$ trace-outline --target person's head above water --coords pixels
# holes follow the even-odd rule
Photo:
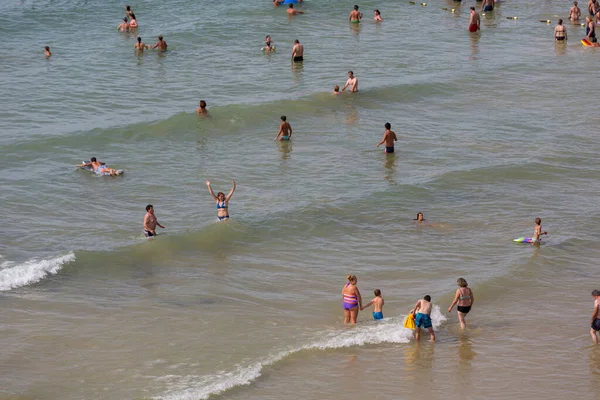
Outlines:
[[[563,21],[562,19],[558,19],[558,25],[562,25]]]
[[[125,22],[129,22],[128,21],[127,17],[123,17],[123,21]]]
[[[356,275],[350,274],[346,277],[348,281],[349,282],[353,284],[356,284],[357,280],[357,277],[355,276]]]
[[[381,294],[381,293],[380,289],[375,289],[374,291],[374,295],[376,296],[380,296]]]
[[[128,5],[126,5],[126,11],[131,11],[131,7]]]
[[[431,300],[431,296],[429,295],[425,295],[424,298],[424,300],[430,302]]]
[[[536,218],[535,221],[536,225],[541,225],[542,222],[540,218]]]
[[[289,8],[292,9],[293,9],[293,4],[289,4]]]
[[[287,118],[285,117],[287,116],[281,116],[280,119],[285,122]]]
[[[97,161],[96,157],[91,157],[90,161],[93,162],[97,162]]]
[[[475,7],[472,6],[471,5],[470,10],[475,11]]]
[[[146,211],[149,212],[152,210],[153,210],[153,205],[149,204],[146,206]]]
[[[137,37],[137,42],[140,43],[141,43],[142,40],[141,37]]]
[[[356,10],[356,12],[359,8],[359,6],[358,5],[354,5],[354,10]]]
[[[374,12],[375,15],[379,16],[380,15],[380,11],[377,9],[375,9]]]
[[[46,51],[50,51],[50,50],[49,46],[45,46],[44,48]]]
[[[294,44],[299,44],[300,43],[298,39],[295,39],[294,42]]]
[[[217,194],[217,198],[222,201],[225,199],[225,196],[223,192],[218,192]]]
[[[457,285],[461,287],[467,287],[468,285],[467,281],[463,278],[458,278],[457,281]]]
[[[592,296],[600,296],[600,290],[593,290],[591,293]]]
[[[200,108],[202,109],[206,108],[207,104],[204,100],[200,100],[199,105]]]
[[[353,77],[354,73],[353,75],[353,71],[348,71],[348,75],[349,77]]]
[[[577,6],[578,4],[577,0],[576,2],[575,0],[573,3],[574,6]]]
[[[418,212],[417,215],[416,219],[414,220],[418,221],[422,221],[424,220],[424,216],[422,212]]]
[[[386,125],[384,125],[386,129],[389,129],[387,130],[391,129],[391,125],[388,121],[387,123],[384,124]]]
[[[163,36],[161,35],[162,36],[158,36],[158,40],[162,41],[163,40]]]
[[[334,87],[334,92],[339,92],[339,87],[340,86],[336,85]]]

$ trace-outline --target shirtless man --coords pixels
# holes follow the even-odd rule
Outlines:
[[[475,9],[476,8],[472,6],[471,8],[470,6],[470,15],[469,26],[468,31],[472,33],[477,31],[480,30],[480,16]]]
[[[569,19],[573,21],[578,21],[581,15],[581,11],[579,7],[578,6],[578,2],[576,1],[573,2],[573,7],[571,7],[569,14]]]
[[[598,344],[598,339],[597,332],[600,331],[600,290],[593,290],[591,294],[594,298],[594,307],[592,316],[590,322],[591,326],[590,333],[594,344]]]
[[[158,41],[152,48],[152,49],[156,49],[158,47],[160,51],[166,51],[167,49],[167,45],[166,41],[163,40],[163,36],[158,36]]]
[[[559,18],[557,25],[554,30],[554,33],[555,41],[566,41],[567,39],[567,32],[566,28],[563,24],[563,20]]]
[[[293,62],[303,62],[303,54],[304,48],[302,44],[301,45],[298,39],[297,39],[295,40],[294,41],[294,45],[292,51],[291,57]]]
[[[196,111],[198,115],[207,116],[208,116],[208,112],[206,108],[207,107],[207,103],[203,100],[200,100],[199,105],[199,106]]]
[[[493,11],[494,7],[494,0],[483,0],[481,10],[483,12],[488,12]]]
[[[287,10],[286,11],[288,15],[291,15],[304,14],[304,12],[294,9],[293,4],[289,4],[289,6]]]
[[[357,92],[358,90],[358,79],[354,76],[353,71],[348,71],[348,79],[345,85],[343,86],[342,91],[346,91],[345,90],[349,85],[350,87],[350,92]]]
[[[144,49],[148,49],[150,47],[143,43],[141,37],[137,37],[137,42],[134,46],[134,49],[137,50],[138,54],[139,54],[143,53]]]
[[[49,46],[45,46],[44,49],[44,53],[46,58],[48,58],[53,54],[51,54]]]
[[[118,26],[118,31],[123,32],[127,32],[129,29],[129,25],[127,17],[124,17],[122,22]]]
[[[278,139],[282,141],[287,141],[291,139],[292,133],[292,129],[291,125],[287,122],[286,121],[286,116],[281,116],[281,122],[279,131],[274,140]]]
[[[354,23],[360,23],[360,19],[362,19],[363,15],[362,13],[358,11],[359,7],[358,5],[354,5],[354,7],[353,11],[350,12],[349,17],[349,22]]]
[[[153,237],[157,235],[155,230],[157,225],[161,228],[166,229],[158,222],[156,217],[154,213],[153,205],[150,204],[145,207],[147,212],[144,217],[143,224],[143,230],[146,237]]]
[[[395,133],[396,132],[391,131],[391,124],[386,122],[385,127],[385,131],[382,140],[378,143],[376,147],[378,147],[382,144],[385,143],[385,153],[390,154],[390,153],[394,153],[394,142],[397,141],[397,137]]]
[[[82,164],[78,164],[77,167],[92,167],[94,172],[98,174],[102,174],[109,173],[111,176],[120,175],[120,171],[107,167],[105,163],[103,162],[98,162],[96,158],[97,157],[92,157],[89,162],[84,163]]]

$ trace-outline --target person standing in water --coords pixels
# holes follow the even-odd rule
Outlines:
[[[374,298],[367,304],[363,307],[360,308],[360,311],[362,311],[366,308],[370,307],[373,303],[374,307],[374,310],[372,314],[375,321],[376,320],[380,320],[384,318],[383,316],[382,309],[384,305],[384,300],[382,296],[381,297],[381,293],[380,289],[375,289],[374,292],[375,298]]]
[[[304,14],[304,12],[294,9],[293,4],[289,4],[289,6],[287,10],[286,11],[288,15],[293,15]]]
[[[594,298],[594,307],[592,316],[590,322],[591,326],[590,333],[594,344],[598,344],[598,333],[600,330],[600,290],[593,290],[591,294]]]
[[[586,35],[585,39],[593,43],[597,42],[596,36],[595,33],[595,24],[590,17],[586,17]]]
[[[573,8],[572,6],[569,12],[569,19],[573,21],[579,21],[579,19],[581,15],[581,11],[579,7],[578,6],[578,2],[576,1],[573,2]]]
[[[44,53],[46,58],[52,57],[50,56],[52,55],[49,47],[49,46],[45,46],[44,49]]]
[[[488,12],[493,11],[494,7],[494,0],[483,0],[481,10],[483,12]]]
[[[362,19],[363,15],[362,13],[357,10],[359,10],[359,6],[358,5],[354,5],[354,7],[353,11],[350,12],[349,17],[349,22],[352,23],[360,23],[360,19]]]
[[[145,207],[147,212],[144,217],[143,224],[143,230],[146,237],[153,237],[157,235],[155,230],[157,226],[164,229],[166,228],[160,224],[157,220],[156,216],[154,214],[154,210],[153,205],[149,204]]]
[[[123,22],[120,23],[117,28],[119,32],[127,32],[129,29],[129,25],[127,17],[123,17]]]
[[[132,29],[138,28],[138,24],[135,15],[132,13],[130,16],[131,20],[129,22],[129,28]]]
[[[346,91],[345,90],[349,85],[350,87],[350,92],[358,92],[358,79],[354,76],[353,71],[348,71],[348,79],[345,85],[343,86],[342,91]]]
[[[469,26],[468,31],[472,33],[476,32],[481,29],[480,28],[480,16],[475,9],[475,7],[471,6],[470,9],[470,13]]]
[[[464,329],[466,326],[465,316],[469,313],[474,302],[474,296],[472,290],[468,286],[467,282],[464,278],[460,278],[457,280],[457,284],[459,287],[456,292],[453,300],[451,304],[448,309],[449,314],[455,305],[457,305],[457,312],[461,328]]]
[[[157,43],[151,48],[154,49],[159,48],[160,51],[166,51],[168,46],[166,42],[166,41],[163,40],[163,36],[158,36],[158,40]]]
[[[542,226],[541,224],[542,222],[540,218],[536,218],[535,221],[536,226],[534,227],[534,231],[532,239],[532,245],[539,244],[541,239],[540,238],[541,235],[547,235],[547,232],[543,231],[542,230]]]
[[[207,103],[203,100],[200,100],[199,105],[199,106],[196,111],[198,115],[207,116],[208,116],[208,112],[206,108],[207,107]]]
[[[298,39],[294,40],[294,45],[293,45],[291,57],[292,61],[296,63],[303,62],[303,58],[304,46],[300,43]]]
[[[391,124],[386,122],[385,127],[385,131],[382,139],[377,145],[378,148],[381,144],[385,143],[385,153],[389,154],[394,153],[394,142],[398,140],[397,139],[395,132],[391,131]]]
[[[567,32],[566,28],[563,24],[563,20],[562,19],[558,19],[557,25],[554,30],[554,33],[555,41],[566,41],[567,39]]]
[[[359,291],[356,285],[357,283],[357,277],[351,274],[347,276],[347,282],[342,291],[342,302],[344,313],[344,324],[349,324],[347,323],[355,324],[356,322],[359,309],[362,307],[362,299]]]
[[[430,334],[430,341],[435,343],[435,334],[432,325],[431,317],[430,316],[432,308],[431,297],[427,295],[422,299],[417,301],[414,308],[409,312],[415,314],[416,314],[415,319],[416,328],[415,331],[415,340],[418,341],[420,340],[420,328],[422,327],[428,330]]]
[[[415,217],[414,221],[419,222],[423,222],[424,220],[424,216],[422,212],[418,212],[416,218]]]
[[[382,22],[383,20],[383,19],[379,10],[377,9],[375,9],[374,12],[374,16],[373,20],[378,22]]]
[[[218,215],[217,216],[219,221],[225,220],[229,218],[228,208],[229,202],[236,188],[236,183],[234,179],[232,182],[233,186],[226,197],[223,192],[219,192],[215,195],[209,180],[207,180],[206,183],[209,191],[211,195],[216,202],[216,206]]]
[[[285,120],[287,120],[286,116],[281,116],[280,118],[282,122],[281,122],[279,130],[274,140],[278,139],[282,141],[286,141],[290,140],[293,132],[292,129],[291,125]]]
[[[149,46],[145,45],[142,41],[141,37],[137,37],[137,42],[134,46],[134,49],[137,50],[138,54],[142,54],[144,50],[149,48]]]

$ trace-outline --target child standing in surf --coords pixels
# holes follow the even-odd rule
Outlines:
[[[540,236],[543,235],[547,235],[547,232],[543,231],[542,232],[541,219],[536,217],[535,222],[536,226],[534,228],[534,233],[532,239],[532,245],[539,244],[540,242]]]
[[[375,320],[379,320],[383,319],[383,316],[382,309],[384,305],[384,300],[381,295],[381,291],[379,289],[375,289],[374,292],[375,298],[373,298],[370,302],[360,309],[362,311],[366,308],[371,307],[369,306],[374,305],[374,310],[372,314]]]
[[[415,340],[418,341],[420,340],[420,328],[422,327],[428,330],[430,334],[430,341],[435,343],[435,334],[432,325],[431,317],[430,316],[432,308],[431,298],[428,294],[422,299],[418,300],[413,309],[408,313],[416,314],[415,319],[416,328],[415,331]]]

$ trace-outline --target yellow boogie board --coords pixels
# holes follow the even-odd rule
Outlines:
[[[592,43],[586,39],[582,39],[581,42],[583,46],[587,47],[592,46]]]

